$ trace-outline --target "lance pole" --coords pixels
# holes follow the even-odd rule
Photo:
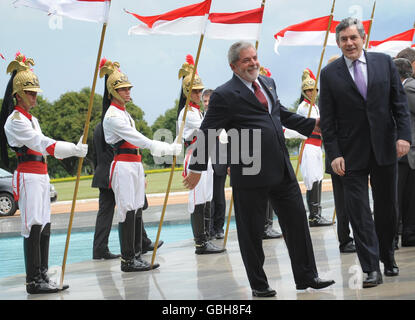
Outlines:
[[[82,143],[85,144],[87,143],[88,134],[89,126],[92,110],[93,103],[98,72],[102,51],[105,35],[107,24],[108,23],[104,23],[102,27],[101,36],[97,57],[90,97],[88,109],[83,135]],[[68,251],[73,220],[77,194],[79,185],[81,171],[83,162],[83,158],[79,158],[78,166],[77,171],[77,175],[73,197],[68,228],[65,247],[64,255],[62,265],[62,269],[60,281],[60,287],[62,290],[65,271],[67,256]]]
[[[186,117],[190,100],[190,96],[192,91],[194,80],[196,72],[202,46],[204,38],[203,32],[200,37],[195,63],[192,73],[190,84],[190,89],[188,94],[186,98],[185,108],[183,116],[179,129],[179,134],[177,138],[177,142],[180,143],[183,134]],[[168,183],[167,189],[163,205],[163,207],[160,219],[159,226],[152,256],[151,265],[151,269],[153,265],[155,260],[158,245],[162,226],[164,219],[166,209],[172,181],[175,167],[176,163],[176,156],[173,156],[173,159],[169,178]]]
[[[316,98],[317,94],[317,86],[320,74],[321,69],[326,47],[327,46],[327,42],[331,27],[335,5],[335,0],[333,0],[328,26],[326,32],[323,48],[319,64],[318,70],[314,87],[311,101],[309,105],[308,115],[307,118],[309,118],[312,110],[312,107],[315,103]],[[304,140],[303,142],[302,140],[300,152],[297,163],[296,171],[295,173],[297,177],[299,167],[301,163],[303,153],[305,144]]]
[[[367,36],[365,47],[365,51],[366,50],[368,49],[370,36],[373,23],[375,9],[376,7],[376,0],[374,2],[374,4],[372,10],[371,18],[368,31]]]

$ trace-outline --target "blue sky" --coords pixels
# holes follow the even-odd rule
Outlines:
[[[58,99],[60,95],[68,91],[77,91],[84,87],[91,87],[102,25],[63,18],[61,28],[54,28],[53,20],[43,12],[28,8],[14,8],[11,0],[0,0],[0,52],[8,59],[8,63],[0,59],[0,88],[2,96],[9,78],[6,74],[6,66],[17,50],[34,59],[36,64],[34,68],[39,78],[44,97],[51,101]],[[122,71],[126,73],[134,86],[132,93],[133,100],[145,113],[145,119],[151,126],[158,116],[174,105],[174,101],[179,95],[181,83],[178,79],[178,72],[187,54],[196,55],[199,36],[173,36],[163,35],[141,36],[130,36],[126,33],[130,27],[137,23],[135,19],[123,12],[123,8],[142,15],[155,15],[197,2],[202,0],[155,0],[149,1],[127,0],[112,0],[110,18],[103,49],[103,57],[120,62]],[[267,0],[266,2],[258,54],[261,64],[269,68],[276,82],[278,95],[283,105],[290,107],[299,96],[302,71],[308,67],[316,74],[322,50],[321,46],[280,47],[278,56],[274,51],[274,34],[285,27],[306,20],[330,14],[332,0]],[[380,40],[412,28],[415,19],[415,0],[378,0],[370,40]],[[225,40],[205,39],[200,57],[198,71],[206,87],[215,88],[229,79],[232,74],[227,62],[227,51],[233,41]],[[334,15],[336,21],[349,16],[356,16],[365,20],[370,18],[374,0],[351,1],[347,0],[337,0]],[[211,12],[233,12],[252,9],[260,6],[262,0],[213,0]],[[330,56],[341,52],[337,47],[327,47],[323,62],[324,66]],[[98,79],[96,92],[102,95],[104,88],[104,79]]]

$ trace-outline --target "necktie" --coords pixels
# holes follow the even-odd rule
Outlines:
[[[366,101],[367,95],[367,86],[361,69],[359,66],[359,60],[354,60],[353,63],[354,80],[357,87],[359,91]]]
[[[267,100],[265,96],[261,90],[259,84],[255,82],[253,82],[252,85],[253,86],[255,95],[261,104],[268,110],[268,104]]]

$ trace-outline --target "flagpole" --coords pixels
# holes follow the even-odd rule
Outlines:
[[[186,98],[185,108],[182,121],[179,128],[179,133],[177,138],[177,142],[180,143],[183,134],[186,117],[192,89],[196,72],[202,46],[204,38],[204,33],[202,33],[200,37],[198,48],[196,56],[195,63],[192,73],[190,84],[190,89],[188,94]],[[158,245],[162,226],[164,218],[171,186],[173,176],[176,163],[176,156],[173,156],[173,162],[171,168],[167,189],[164,201],[158,230],[157,235],[154,246],[151,263],[151,269],[154,263]]]
[[[368,31],[365,47],[365,50],[367,50],[369,45],[369,40],[371,32],[374,16],[374,14],[376,6],[376,0],[374,2],[374,3],[372,11],[371,18]]]
[[[231,217],[232,210],[233,204],[233,193],[231,193],[230,207],[229,207],[227,223],[226,230],[223,243],[223,249],[227,248],[226,247],[228,233]],[[258,50],[259,42],[259,36],[257,40],[256,39],[255,47],[256,51]],[[261,7],[262,9],[263,7],[264,9],[266,0],[262,0]]]
[[[258,50],[259,42],[259,36],[258,38],[255,45],[255,49]],[[262,8],[266,7],[265,6],[265,4],[266,0],[262,0],[261,7]]]
[[[107,25],[106,21],[102,27],[101,36],[95,69],[93,81],[86,120],[83,135],[82,143],[86,145],[88,135],[89,125],[91,116],[96,84],[99,67],[105,35]],[[75,205],[76,205],[76,200],[79,184],[81,171],[84,158],[79,158],[78,166],[77,171],[77,175],[73,197],[70,216],[64,254],[62,265],[62,269],[60,281],[60,287],[62,290],[64,277],[67,256],[70,238],[73,221]]]
[[[320,60],[317,74],[313,90],[312,98],[310,103],[309,106],[308,114],[307,118],[310,118],[311,111],[316,99],[317,91],[317,86],[319,78],[326,47],[333,17],[333,16],[335,5],[336,0],[333,0],[328,26],[326,33],[322,52]],[[298,159],[295,175],[297,176],[299,167],[302,157],[304,149],[305,143],[306,142],[302,141],[301,146],[300,153]]]

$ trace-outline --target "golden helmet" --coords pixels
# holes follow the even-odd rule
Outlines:
[[[193,58],[190,54],[186,56],[186,62],[184,63],[179,71],[178,77],[179,79],[183,78],[182,83],[183,94],[187,97],[189,95],[190,91],[190,87],[192,74],[194,69],[194,63]],[[197,71],[195,72],[193,83],[192,90],[197,89],[204,89],[204,86],[201,79],[197,73]]]
[[[18,94],[23,99],[25,103],[30,104],[24,91],[41,92],[38,78],[35,73],[31,70],[31,66],[35,65],[33,59],[27,58],[18,51],[14,60],[8,65],[7,69],[7,73],[12,73],[16,70],[16,74],[13,80],[13,88],[12,95]]]
[[[316,82],[316,79],[314,75],[310,69],[306,68],[303,72],[302,79],[302,84],[301,89],[303,93],[307,90],[313,90],[315,86]]]
[[[99,75],[102,79],[105,75],[109,75],[106,84],[109,95],[109,99],[111,95],[112,96],[124,103],[126,102],[121,97],[116,90],[122,88],[129,87],[129,88],[133,87],[129,81],[127,76],[119,70],[120,64],[117,62],[112,62],[104,58],[100,62],[100,71]]]
[[[259,72],[259,74],[264,76],[271,77],[272,74],[271,73],[269,69],[262,66],[261,65]]]

